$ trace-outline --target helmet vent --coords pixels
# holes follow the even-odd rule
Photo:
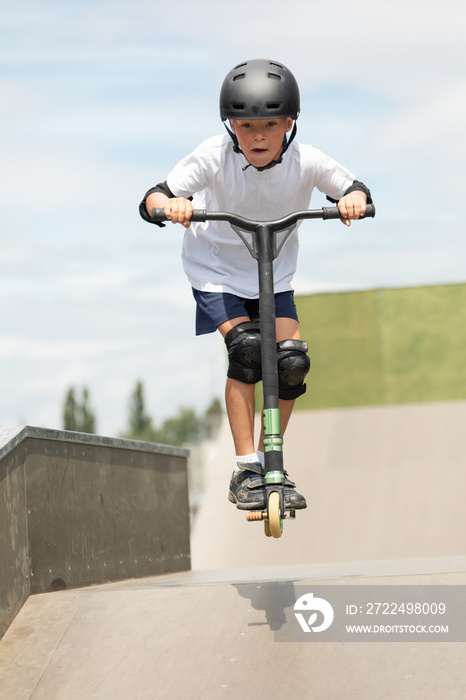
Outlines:
[[[267,103],[267,109],[272,110],[277,110],[281,108],[282,104],[283,103]]]
[[[238,81],[236,80],[244,79],[245,75],[245,73],[241,73],[239,74],[238,74],[233,77],[233,81]]]
[[[280,75],[276,73],[268,72],[268,78],[274,79],[279,81],[282,79]]]
[[[232,106],[233,110],[238,111],[242,111],[245,109],[245,105],[240,103],[233,103]]]

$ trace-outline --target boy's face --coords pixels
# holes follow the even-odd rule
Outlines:
[[[238,140],[239,146],[249,163],[256,167],[264,167],[273,160],[277,160],[281,154],[284,135],[291,130],[293,122],[292,117],[284,117],[284,118],[261,120],[236,119],[230,121],[232,130],[236,135]]]

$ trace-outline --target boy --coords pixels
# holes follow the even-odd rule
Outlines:
[[[192,286],[196,305],[196,335],[219,331],[225,340],[229,362],[225,393],[226,406],[235,448],[236,459],[228,497],[239,509],[265,509],[263,434],[259,438],[257,452],[254,443],[255,383],[261,380],[257,264],[235,232],[224,222],[190,223],[193,208],[231,212],[256,220],[278,219],[293,211],[308,209],[312,191],[315,186],[338,206],[343,223],[347,225],[364,214],[367,202],[372,202],[369,190],[346,169],[313,147],[294,142],[300,106],[299,88],[293,75],[282,63],[258,59],[241,63],[227,74],[220,93],[220,115],[228,133],[205,141],[171,171],[166,180],[147,192],[140,206],[141,216],[150,223],[152,208],[163,208],[168,219],[185,227],[182,258],[185,272]],[[274,263],[274,273],[281,426],[284,434],[296,399],[306,391],[304,380],[310,366],[306,343],[301,340],[291,281],[296,268],[298,240],[296,227]],[[295,490],[295,484],[287,478],[285,492],[285,507],[297,509],[307,508],[305,498]],[[292,351],[284,351],[283,342],[293,340]]]

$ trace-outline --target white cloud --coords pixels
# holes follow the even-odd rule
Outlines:
[[[371,146],[376,155],[384,157],[395,150],[400,151],[412,150],[416,151],[420,148],[429,147],[429,152],[437,156],[441,155],[442,145],[446,142],[454,145],[461,150],[460,156],[464,157],[466,142],[464,127],[466,119],[466,77],[445,89],[436,91],[435,95],[431,94],[422,95],[414,102],[407,104],[382,122],[377,129],[371,134]]]
[[[71,357],[80,357],[84,359],[98,355],[105,355],[108,351],[118,349],[114,342],[91,341],[93,340],[65,342],[54,339],[52,342],[39,340],[28,340],[23,337],[0,337],[0,358],[4,360],[12,359],[21,360],[54,360],[67,359]]]

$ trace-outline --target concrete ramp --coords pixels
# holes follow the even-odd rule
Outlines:
[[[273,635],[283,622],[283,604],[277,607],[274,592],[279,583],[286,586],[287,605],[296,601],[295,585],[416,584],[466,584],[466,558],[448,559],[411,562],[378,562],[278,568],[266,568],[178,574],[71,591],[42,594],[31,596],[0,643],[0,699],[5,700],[179,700],[228,700],[291,697],[319,700],[463,700],[466,694],[465,643],[353,643],[278,643]],[[407,574],[411,569],[425,572]]]
[[[216,445],[206,461],[206,489],[191,537],[191,560],[193,569],[218,569],[242,566],[260,566],[388,559],[439,557],[466,553],[466,510],[464,503],[466,482],[466,401],[446,403],[298,412],[293,413],[285,438],[284,453],[285,467],[307,500],[308,510],[298,512],[295,522],[285,522],[283,538],[271,541],[264,537],[262,523],[247,523],[245,516],[227,501],[227,496],[234,455],[229,428],[225,421]]]

